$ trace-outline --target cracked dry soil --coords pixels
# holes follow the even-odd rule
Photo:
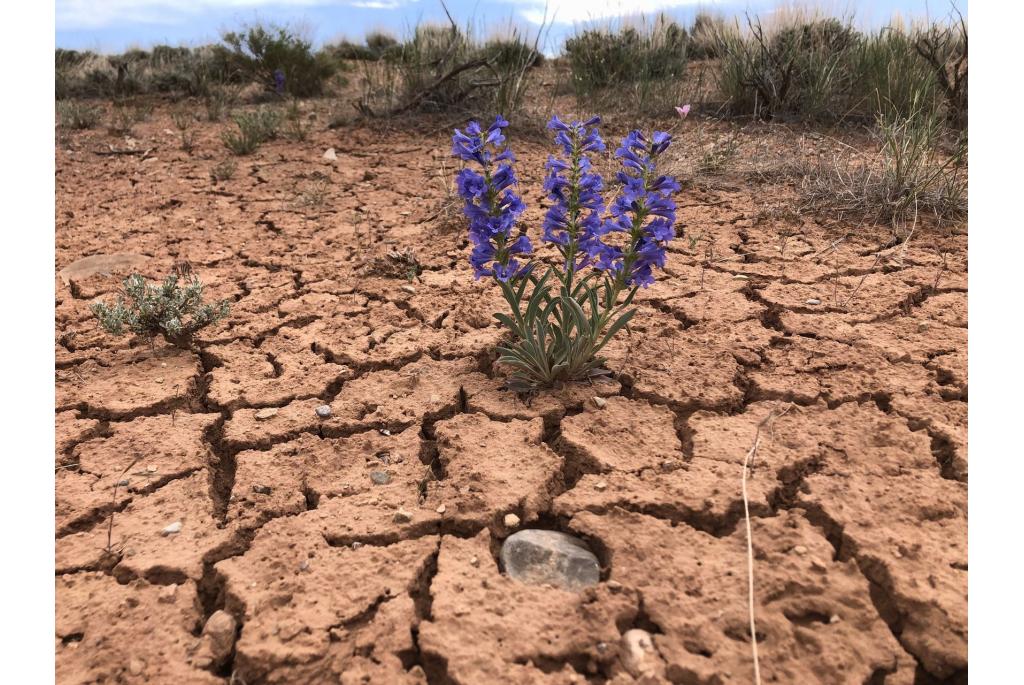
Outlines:
[[[504,307],[496,290],[472,279],[460,221],[445,221],[437,172],[448,151],[446,122],[385,136],[357,126],[313,134],[307,143],[275,142],[240,160],[236,177],[213,185],[208,172],[223,156],[217,124],[198,123],[198,150],[190,156],[176,149],[168,111],[161,109],[136,131],[150,155],[99,156],[108,134],[84,131],[57,152],[57,271],[91,254],[131,253],[145,276],[158,279],[178,260],[189,260],[213,297],[233,300],[230,318],[201,334],[196,353],[102,334],[88,311],[91,300],[114,292],[125,271],[56,280],[56,669],[60,683],[748,683],[752,680],[740,477],[757,425],[775,406],[793,404],[761,444],[750,485],[761,671],[765,682],[882,685],[967,681],[966,230],[919,228],[910,244],[879,249],[886,231],[805,217],[784,227],[758,214],[765,193],[794,202],[792,187],[767,188],[747,178],[684,186],[678,214],[688,236],[672,243],[668,267],[655,286],[640,293],[635,325],[606,349],[615,380],[543,393],[526,403],[502,390],[490,350],[503,334],[489,314]],[[528,526],[555,528],[586,538],[603,563],[602,583],[581,593],[518,584],[501,574],[496,558],[510,512]],[[514,139],[530,225],[539,225],[543,142]],[[634,627],[653,634],[652,671],[636,679],[622,663],[623,634]],[[239,628],[232,652],[212,660],[203,624],[218,609],[232,614]],[[411,282],[387,268],[387,252],[414,248],[423,272]],[[328,201],[319,208],[294,204],[304,183],[327,181]],[[682,130],[675,148],[685,149],[693,130]],[[314,413],[323,402],[333,406],[330,419]],[[766,128],[767,137],[799,134]]]

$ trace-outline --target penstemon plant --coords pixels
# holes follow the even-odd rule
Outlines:
[[[669,133],[654,132],[649,140],[638,130],[630,131],[615,152],[623,168],[615,176],[621,188],[607,209],[603,198],[604,182],[587,155],[606,151],[598,130],[599,118],[567,123],[555,116],[548,122],[561,156],[549,156],[543,189],[552,203],[544,216],[542,241],[553,244],[562,258],[541,275],[529,236],[516,225],[526,206],[513,189],[517,183],[512,165],[515,160],[503,134],[508,122],[500,116],[485,130],[475,120],[453,135],[452,155],[480,169],[464,167],[457,176],[458,191],[463,200],[473,247],[470,258],[476,278],[491,277],[500,288],[511,312],[494,316],[514,334],[513,341],[499,348],[499,361],[514,369],[506,385],[513,390],[526,391],[606,374],[599,352],[632,318],[637,310],[629,308],[638,289],[654,283],[653,269],[665,266],[666,245],[675,235],[675,204],[671,196],[681,188],[673,178],[657,174],[657,160],[672,142]]]

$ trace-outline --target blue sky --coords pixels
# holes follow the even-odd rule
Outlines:
[[[215,42],[222,31],[257,21],[287,24],[303,29],[318,45],[345,36],[356,40],[369,31],[383,28],[400,37],[421,21],[446,21],[440,0],[56,0],[56,47],[118,52],[128,47],[147,47],[155,44],[192,45]],[[507,29],[511,24],[534,35],[547,13],[546,53],[556,52],[566,36],[579,27],[596,22],[607,22],[628,15],[665,13],[687,23],[702,8],[730,16],[749,11],[764,15],[780,4],[775,0],[512,0],[447,0],[448,7],[456,21],[463,26],[470,24],[484,36]],[[831,13],[845,16],[852,15],[860,26],[876,26],[886,23],[890,15],[944,17],[950,10],[949,0],[849,0],[845,3],[820,0],[813,5]],[[967,13],[967,0],[957,0],[962,12]]]

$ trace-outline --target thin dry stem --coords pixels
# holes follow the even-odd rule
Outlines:
[[[761,685],[756,630],[754,595],[754,575],[752,535],[749,510],[749,500],[747,488],[748,474],[761,441],[762,430],[766,429],[771,431],[775,420],[787,413],[792,408],[791,404],[781,409],[775,407],[757,426],[754,441],[744,460],[741,486],[743,502],[747,542],[748,598],[748,605],[755,685]]]

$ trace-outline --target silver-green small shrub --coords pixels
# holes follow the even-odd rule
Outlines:
[[[177,347],[188,349],[192,347],[192,338],[197,331],[226,317],[230,308],[227,299],[209,304],[202,302],[203,284],[188,268],[177,267],[161,284],[149,283],[141,274],[132,274],[123,281],[122,290],[113,304],[99,302],[92,304],[92,311],[105,331],[114,335],[122,335],[129,332],[152,339],[158,335]]]

